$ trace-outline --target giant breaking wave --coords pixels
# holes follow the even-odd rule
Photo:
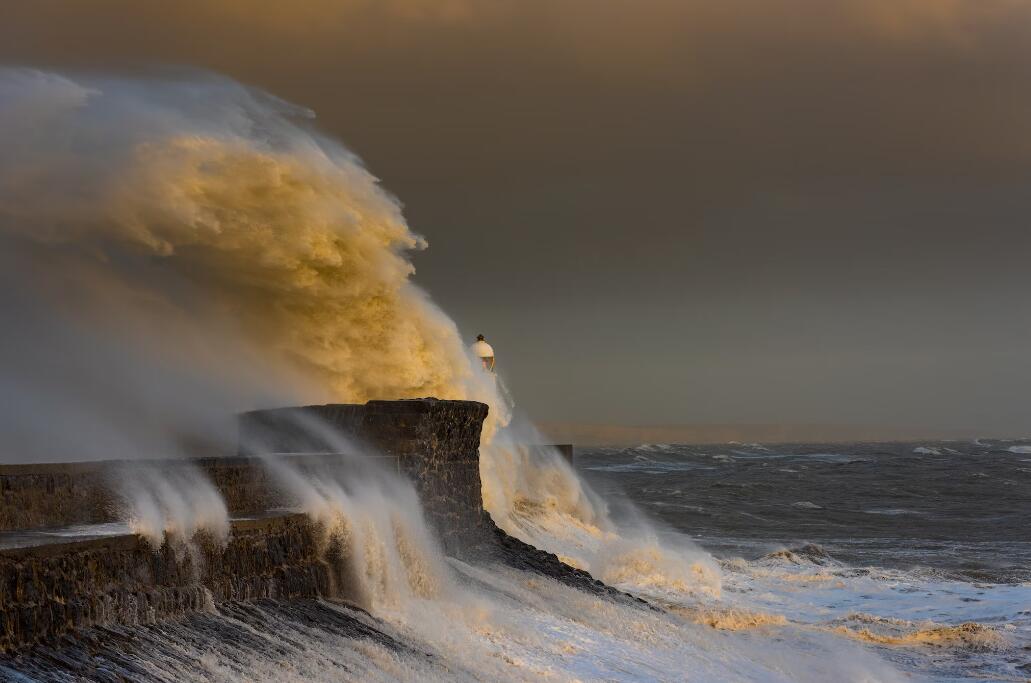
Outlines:
[[[399,206],[351,152],[307,126],[311,112],[219,77],[204,75],[158,80],[70,77],[24,69],[0,70],[0,240],[4,256],[0,322],[13,333],[3,341],[0,391],[25,396],[51,414],[101,434],[106,454],[134,458],[164,442],[170,420],[177,433],[206,435],[208,415],[289,399],[359,402],[375,398],[441,397],[478,399],[500,409],[494,386],[473,372],[456,326],[408,279],[414,270],[407,254],[426,245],[405,223]],[[0,427],[20,437],[23,452],[42,459],[66,449],[26,409],[26,415],[5,415]],[[99,402],[60,398],[62,392],[41,382],[57,357],[62,375]],[[495,409],[487,431],[506,418]]]
[[[687,545],[667,548],[643,518],[627,530],[556,455],[524,446],[540,436],[510,433],[508,403],[494,378],[475,370],[455,325],[412,283],[410,253],[426,243],[409,229],[395,200],[347,149],[313,130],[308,111],[219,77],[193,74],[159,80],[61,75],[25,69],[0,70],[0,262],[0,395],[10,409],[0,412],[0,429],[23,460],[173,457],[232,442],[236,435],[220,418],[253,407],[285,403],[431,396],[479,400],[491,406],[480,453],[484,504],[500,527],[612,583],[673,605],[691,597],[710,602],[719,596],[720,576],[711,557]],[[350,544],[364,603],[406,643],[437,658],[425,660],[339,642],[285,605],[233,608],[194,619],[199,629],[246,633],[246,639],[216,639],[202,652],[177,624],[161,635],[142,629],[126,631],[128,639],[156,638],[144,663],[158,680],[200,675],[229,679],[324,678],[364,669],[368,678],[515,679],[660,678],[690,668],[723,680],[826,680],[831,673],[850,680],[892,679],[884,665],[828,639],[789,633],[790,647],[715,631],[669,612],[620,605],[523,573],[445,559],[423,523],[412,491],[389,478],[342,482],[271,467],[305,511],[325,527],[328,542]],[[146,496],[135,518],[153,534],[194,527],[208,517],[187,514],[170,526],[166,510],[190,505],[183,496]],[[763,629],[784,619],[752,613],[734,622]],[[320,605],[321,620],[339,607]]]

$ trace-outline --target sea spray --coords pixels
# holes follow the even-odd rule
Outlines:
[[[402,680],[433,679],[437,673],[416,668],[422,662],[444,666],[452,680],[669,680],[671,672],[690,670],[709,678],[730,681],[823,681],[832,669],[842,681],[895,680],[889,670],[871,658],[820,634],[801,636],[800,653],[787,660],[777,643],[799,634],[778,634],[779,641],[753,642],[715,638],[711,625],[747,631],[746,618],[728,614],[682,619],[679,615],[601,599],[542,576],[487,563],[445,559],[432,529],[424,522],[414,490],[360,444],[337,438],[330,442],[339,455],[266,457],[268,470],[297,507],[307,512],[321,529],[325,549],[340,548],[333,558],[348,570],[341,576],[355,582],[360,590],[351,599],[371,612],[374,626],[413,649],[415,653],[383,663]],[[754,627],[783,625],[781,620],[747,616]],[[333,438],[329,427],[316,427],[319,440]],[[319,669],[319,679],[332,675]]]
[[[351,584],[343,587],[354,602],[378,613],[401,610],[409,600],[438,598],[448,588],[449,574],[441,551],[427,525],[412,485],[361,456],[349,459],[339,456],[328,456],[323,462],[302,464],[285,457],[269,456],[265,464],[293,507],[309,515],[318,526],[324,550],[331,550],[343,578]]]
[[[324,445],[330,452],[311,457],[269,453],[265,445],[252,442],[244,444],[247,449],[263,453],[262,460],[286,506],[306,514],[317,524],[323,554],[336,565],[337,591],[341,596],[377,613],[402,611],[414,599],[437,599],[450,588],[450,575],[437,539],[427,524],[418,496],[412,484],[383,462],[392,461],[367,445],[353,440],[319,418],[297,412],[288,417],[292,429]]]
[[[113,489],[120,500],[121,516],[128,524],[131,531],[143,537],[156,549],[167,542],[178,550],[191,544],[200,532],[223,546],[230,534],[229,516],[222,496],[210,481],[191,462],[175,462],[124,462],[114,466],[109,474]]]
[[[474,368],[455,325],[411,280],[410,252],[426,245],[403,220],[400,205],[347,149],[310,128],[311,112],[223,78],[195,73],[156,79],[61,75],[27,69],[1,69],[0,84],[0,252],[11,256],[3,263],[6,291],[18,293],[17,305],[0,301],[0,325],[18,332],[26,310],[45,311],[37,329],[0,355],[0,387],[33,408],[23,414],[0,416],[0,427],[19,437],[18,450],[41,459],[86,449],[47,428],[57,418],[103,436],[107,457],[138,457],[170,434],[226,441],[232,430],[210,424],[240,410],[263,405],[431,396],[482,400],[493,407],[483,431],[486,440],[507,420],[494,381]],[[46,383],[55,357],[76,386]],[[31,417],[47,413],[47,423]]]
[[[507,532],[534,546],[554,552],[566,563],[589,572],[606,582],[632,592],[662,599],[677,600],[696,594],[717,598],[720,593],[720,572],[714,560],[682,535],[666,534],[660,537],[655,524],[624,500],[620,500],[621,514],[618,524],[611,512],[609,504],[594,493],[556,449],[527,444],[541,444],[544,438],[527,427],[519,435],[508,429],[481,447],[481,474],[485,507],[497,524]]]

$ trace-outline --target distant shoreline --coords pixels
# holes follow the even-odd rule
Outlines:
[[[695,444],[739,442],[787,443],[901,442],[963,440],[972,440],[980,437],[1001,439],[1022,438],[1025,434],[998,434],[986,430],[960,429],[906,428],[866,425],[726,424],[674,425],[612,425],[588,423],[543,421],[538,423],[540,430],[556,442],[573,443],[579,446],[616,446],[663,443],[691,443]]]

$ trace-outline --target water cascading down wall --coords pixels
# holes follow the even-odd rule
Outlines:
[[[0,651],[8,652],[94,625],[148,623],[232,601],[326,597],[347,599],[348,587],[334,573],[314,524],[304,515],[285,512],[269,514],[283,502],[261,456],[276,452],[278,457],[318,459],[340,451],[340,444],[297,426],[316,419],[358,446],[355,450],[369,454],[412,480],[421,498],[430,525],[439,534],[446,551],[456,555],[489,541],[496,544],[500,535],[482,508],[478,454],[480,431],[488,406],[477,402],[422,400],[372,401],[364,405],[332,405],[253,412],[241,416],[241,456],[229,458],[208,458],[191,461],[217,486],[233,518],[227,543],[199,534],[187,553],[166,543],[157,549],[139,536],[128,534],[54,543],[49,528],[117,521],[119,512],[111,483],[120,470],[117,462],[0,466]],[[555,557],[523,547],[521,563],[557,567]],[[521,544],[503,537],[501,547],[511,550]],[[590,580],[565,572],[585,584]]]

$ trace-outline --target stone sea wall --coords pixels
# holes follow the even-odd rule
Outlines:
[[[496,527],[482,506],[478,446],[487,406],[473,402],[424,399],[405,401],[372,401],[365,405],[327,405],[252,412],[240,418],[240,456],[162,463],[165,467],[196,466],[216,485],[233,516],[250,515],[233,521],[227,542],[205,537],[155,548],[136,535],[121,535],[71,542],[39,544],[23,547],[5,542],[32,530],[117,520],[118,500],[110,491],[128,463],[97,463],[0,466],[0,532],[0,581],[0,652],[13,656],[36,643],[54,643],[67,633],[96,626],[145,624],[257,600],[290,601],[320,599],[351,601],[357,599],[347,568],[346,549],[328,542],[315,524],[302,514],[268,513],[284,501],[260,458],[272,454],[318,465],[340,453],[378,459],[413,481],[431,523],[449,554],[504,564],[548,576],[586,591],[621,600],[635,601],[594,580],[588,573],[563,565],[557,557],[515,540]]]
[[[80,463],[0,465],[0,531],[26,530],[115,521],[121,517],[120,502],[117,494],[119,478],[140,464],[129,461],[104,461]],[[231,514],[249,514],[276,506],[278,495],[260,462],[252,458],[228,457],[224,458],[202,458],[179,461],[161,461],[152,464],[169,469],[190,465],[202,471],[219,490]]]
[[[282,505],[283,500],[257,455],[272,453],[306,454],[294,457],[317,458],[322,454],[342,452],[380,459],[414,481],[430,520],[446,538],[482,523],[478,452],[480,430],[488,407],[477,402],[422,399],[401,401],[372,401],[363,405],[338,404],[251,412],[240,417],[241,457],[189,459],[188,463],[202,471],[220,492],[231,515],[253,514]],[[118,479],[137,463],[112,461],[80,463],[0,465],[0,532],[116,521],[121,517],[117,488]],[[174,468],[187,462],[164,461],[159,466]]]
[[[351,598],[346,574],[341,574],[340,548],[319,546],[320,533],[304,515],[259,516],[284,503],[260,456],[275,452],[315,465],[337,453],[375,458],[412,479],[426,508],[427,517],[451,552],[474,539],[481,542],[490,526],[482,505],[478,464],[479,434],[488,407],[472,401],[374,401],[364,405],[328,405],[250,413],[241,418],[241,456],[158,463],[165,468],[192,466],[202,471],[221,493],[232,515],[260,515],[233,522],[229,541],[223,545],[210,538],[154,549],[138,536],[121,535],[82,541],[41,544],[37,539],[29,548],[3,542],[31,530],[115,521],[120,515],[116,481],[135,463],[112,462],[0,466],[0,532],[0,586],[0,649],[7,651],[92,625],[145,623],[209,608],[218,603],[265,598]]]
[[[8,652],[85,627],[115,624],[131,625],[151,623],[178,615],[209,609],[220,602],[266,598],[287,599],[335,595],[332,572],[319,546],[316,530],[304,515],[287,516],[234,522],[229,540],[224,546],[209,538],[198,538],[189,545],[164,545],[156,550],[137,536],[125,535],[95,540],[2,550],[0,559],[0,651]]]

